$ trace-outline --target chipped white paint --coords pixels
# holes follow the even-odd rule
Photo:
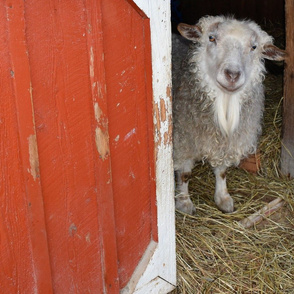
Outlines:
[[[158,242],[154,251],[151,255],[146,253],[148,260],[142,259],[128,285],[133,292],[127,290],[127,286],[124,293],[167,293],[173,290],[176,280],[175,230],[174,199],[174,186],[172,156],[172,144],[170,139],[171,133],[171,114],[172,110],[170,93],[171,79],[171,39],[170,16],[170,1],[164,0],[133,0],[150,19],[151,33],[153,85],[155,142],[156,148],[156,186],[157,208],[158,232]],[[153,241],[148,248],[154,246]]]
[[[128,140],[130,137],[136,133],[136,128],[134,128],[126,134],[124,138],[124,141]]]

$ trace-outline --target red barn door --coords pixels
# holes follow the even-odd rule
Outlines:
[[[158,246],[158,231],[156,197],[156,150],[154,142],[150,19],[130,0],[79,0],[75,1],[39,0],[7,1],[0,7],[1,67],[0,133],[1,139],[0,163],[1,167],[0,187],[1,191],[0,222],[0,283],[1,293],[106,293],[132,293]]]

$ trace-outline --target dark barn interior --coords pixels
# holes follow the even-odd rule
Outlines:
[[[172,18],[173,30],[179,22],[184,22],[190,24],[196,23],[199,18],[206,15],[217,15],[221,14],[226,15],[233,15],[237,18],[242,19],[251,19],[262,25],[268,23],[268,22],[279,25],[284,26],[285,21],[284,12],[284,1],[280,0],[239,0],[241,1],[227,0],[218,1],[212,0],[171,0],[172,8]]]
[[[241,168],[231,168],[228,173],[228,190],[237,203],[236,210],[233,214],[224,214],[217,209],[213,201],[214,185],[214,178],[210,167],[206,164],[198,164],[194,170],[189,184],[191,197],[197,208],[197,215],[191,217],[180,212],[176,213],[177,261],[178,285],[173,294],[188,293],[294,293],[294,229],[294,186],[293,173],[283,172],[281,165],[281,153],[285,147],[282,141],[285,124],[285,101],[284,95],[292,97],[291,84],[285,93],[286,82],[290,84],[291,80],[287,78],[290,66],[293,61],[292,57],[286,62],[266,62],[267,75],[264,82],[265,86],[265,108],[263,128],[263,132],[259,145],[259,153],[260,167],[253,173]],[[178,32],[176,28],[179,23],[195,24],[200,17],[207,15],[232,15],[239,19],[250,19],[255,21],[275,39],[274,44],[283,49],[293,41],[286,38],[285,23],[291,19],[285,11],[285,6],[290,3],[292,16],[294,8],[293,1],[271,0],[224,0],[220,1],[210,0],[171,0],[172,29],[174,33]],[[257,220],[251,218],[264,209],[270,207],[269,212]],[[254,220],[249,227],[241,227],[242,221],[249,218]],[[273,207],[272,203],[281,203]]]

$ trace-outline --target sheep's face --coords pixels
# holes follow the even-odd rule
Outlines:
[[[255,33],[247,28],[238,24],[233,26],[228,23],[219,23],[214,25],[208,30],[208,34],[203,35],[203,39],[202,41],[206,51],[205,58],[205,66],[207,69],[207,73],[217,86],[223,90],[231,92],[237,91],[239,89],[246,83],[253,67],[253,63],[257,55],[257,37]]]
[[[264,58],[275,60],[283,60],[285,56],[285,52],[272,45],[272,38],[253,22],[245,21],[238,21],[232,18],[218,17],[205,17],[200,20],[198,24],[194,26],[184,24],[180,24],[178,28],[180,32],[184,37],[200,44],[199,51],[201,55],[201,70],[205,72],[215,86],[223,91],[232,93],[241,90],[251,78],[256,70],[260,68],[261,60]]]

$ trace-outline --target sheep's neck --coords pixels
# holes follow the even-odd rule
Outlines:
[[[225,93],[222,93],[216,97],[214,105],[215,118],[216,122],[224,136],[226,136],[230,137],[238,127],[240,118],[240,100],[238,95],[229,95]]]

